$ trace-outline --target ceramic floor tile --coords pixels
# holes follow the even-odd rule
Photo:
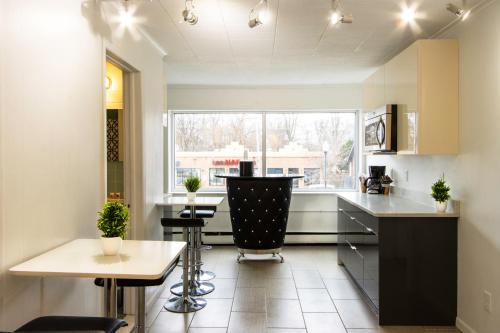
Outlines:
[[[161,298],[159,298],[153,305],[150,309],[146,315],[145,323],[146,327],[148,327],[152,326],[159,313],[163,310],[163,306],[167,299]]]
[[[226,327],[228,326],[231,310],[232,303],[232,299],[211,299],[207,301],[207,305],[201,310],[195,312],[194,317],[191,323],[191,327]]]
[[[149,329],[148,333],[177,333],[186,332],[193,317],[195,313],[182,314],[163,311],[158,314],[158,315],[152,326]]]
[[[415,326],[385,326],[387,327],[382,327],[371,329],[347,329],[348,333],[422,333],[426,332],[421,327]]]
[[[304,313],[303,315],[305,320],[307,331],[309,333],[346,333],[346,329],[345,329],[341,320],[337,313]]]
[[[266,314],[264,313],[233,312],[232,311],[231,315],[227,333],[266,333]]]
[[[361,295],[359,290],[355,284],[349,279],[324,279],[325,284],[328,291],[330,295],[333,300],[340,299],[353,299],[357,300],[361,299]]]
[[[290,278],[280,278],[276,279],[267,279],[266,288],[266,294],[268,298],[287,299],[298,299],[297,291],[296,289],[294,280]]]
[[[208,281],[215,285],[215,290],[209,294],[203,296],[203,298],[210,299],[214,298],[219,299],[226,298],[231,300],[234,296],[236,285],[236,279],[227,279],[218,278]]]
[[[294,270],[293,273],[294,280],[297,288],[325,288],[325,286],[318,271],[316,270]]]
[[[267,333],[307,333],[306,329],[294,329],[276,328],[268,328],[266,332]]]
[[[198,328],[190,327],[188,333],[226,333],[227,329],[226,327],[224,328]]]
[[[297,290],[301,306],[303,312],[314,312],[318,313],[323,312],[337,312],[328,292],[326,289],[299,289]]]
[[[243,312],[266,312],[266,288],[237,288],[235,294],[233,304],[232,311]]]
[[[280,328],[305,328],[305,326],[299,301],[297,300],[272,299],[268,300],[267,313],[267,327]]]
[[[342,320],[346,328],[378,328],[378,319],[368,306],[363,300],[334,300],[335,305]]]
[[[343,266],[340,266],[335,263],[332,265],[328,265],[317,268],[320,274],[323,279],[347,279],[348,277],[347,272]]]

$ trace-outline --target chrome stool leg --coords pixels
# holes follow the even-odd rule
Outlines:
[[[184,227],[183,230],[183,238],[188,244],[183,253],[183,273],[182,292],[180,296],[171,298],[164,306],[167,311],[179,313],[185,313],[197,311],[205,307],[206,305],[206,300],[200,298],[196,299],[189,295],[188,291],[189,285],[189,281],[188,277],[189,273],[189,256],[188,251],[189,243],[189,235],[188,228]],[[193,261],[193,258],[190,259]]]
[[[195,280],[198,281],[209,281],[215,278],[216,277],[215,273],[209,271],[205,271],[200,268],[203,264],[201,261],[201,250],[202,240],[201,242],[202,235],[202,231],[201,227],[197,227],[199,228],[196,228],[196,261]]]
[[[212,292],[215,288],[214,284],[207,282],[202,282],[196,281],[195,277],[196,263],[196,257],[197,239],[195,230],[193,228],[190,235],[191,243],[192,245],[190,249],[191,258],[190,266],[191,266],[188,292],[189,296],[202,296]],[[183,283],[178,283],[173,285],[170,290],[172,294],[179,296],[183,293]]]

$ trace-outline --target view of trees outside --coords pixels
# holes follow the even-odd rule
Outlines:
[[[204,190],[223,190],[225,185],[224,180],[216,178],[216,174],[239,174],[238,165],[246,150],[249,159],[254,161],[255,175],[262,175],[262,158],[266,159],[266,175],[296,174],[304,175],[304,179],[294,180],[294,187],[305,190],[340,189],[353,188],[355,183],[354,151],[356,116],[354,112],[310,112],[266,113],[266,153],[262,152],[263,132],[262,128],[263,112],[251,112],[245,113],[174,113],[175,145],[175,169],[173,177],[176,190],[182,190],[182,181],[191,174],[201,177]]]

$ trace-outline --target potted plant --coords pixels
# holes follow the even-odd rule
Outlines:
[[[184,183],[183,183],[187,191],[187,198],[189,202],[194,202],[194,201],[196,197],[196,193],[201,187],[201,180],[199,177],[195,176],[190,176],[185,179]]]
[[[129,211],[126,205],[119,202],[106,202],[101,210],[98,214],[97,228],[102,232],[101,241],[102,248],[104,255],[117,255],[121,248],[123,239],[126,235],[127,229],[127,222],[129,219]]]
[[[432,192],[431,196],[435,199],[436,204],[436,208],[438,212],[445,212],[447,208],[449,198],[450,198],[449,192],[450,188],[446,183],[444,179],[444,175],[436,181],[432,186]]]

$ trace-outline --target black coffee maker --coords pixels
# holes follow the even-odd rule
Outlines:
[[[383,193],[383,189],[381,179],[381,177],[385,175],[386,170],[386,166],[369,166],[369,176],[365,181],[365,185],[367,188],[367,193],[370,194],[381,194]]]

